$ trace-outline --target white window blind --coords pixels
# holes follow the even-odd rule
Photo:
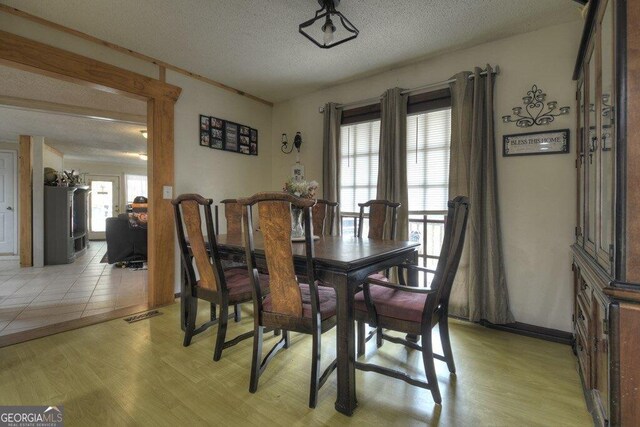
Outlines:
[[[126,174],[125,179],[126,192],[127,198],[126,203],[132,203],[135,197],[139,196],[148,197],[148,183],[147,176],[141,175],[136,175]]]
[[[451,108],[445,108],[411,115],[407,117],[407,172],[409,211],[447,210],[451,128]]]
[[[377,185],[380,127],[380,120],[341,126],[340,142],[341,148],[340,193],[341,211],[345,213],[352,213],[359,212],[358,203],[362,203],[375,198]]]

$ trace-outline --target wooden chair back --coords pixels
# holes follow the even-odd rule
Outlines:
[[[311,208],[316,201],[312,199],[301,199],[286,193],[278,192],[266,192],[257,194],[245,199],[238,199],[245,208],[245,214],[248,219],[245,223],[245,241],[247,262],[250,272],[255,294],[254,303],[259,312],[262,312],[262,295],[258,280],[258,271],[256,264],[255,248],[251,215],[251,209],[253,205],[258,205],[258,211],[264,243],[264,249],[268,273],[270,280],[270,290],[272,305],[272,312],[291,317],[303,318],[302,299],[297,277],[295,273],[291,237],[291,206],[303,209],[304,226],[306,230],[310,230],[312,218]],[[312,233],[306,233],[305,240],[307,264],[307,276],[310,284],[314,283],[313,262],[314,250]],[[318,298],[317,293],[311,292],[312,304],[316,306]]]
[[[182,261],[188,279],[193,288],[197,286],[216,292],[226,289],[224,278],[219,274],[222,270],[218,253],[211,210],[212,201],[197,194],[182,194],[172,201],[174,208],[176,226]],[[201,209],[204,213],[207,236],[202,233],[202,218]],[[195,260],[195,269],[191,259]],[[196,275],[196,269],[199,277],[199,281]]]
[[[369,227],[368,238],[381,240],[385,239],[392,240],[396,239],[397,209],[402,204],[383,200],[370,200],[366,202],[358,204],[360,208],[358,223],[358,228],[357,237],[362,237],[363,229],[363,225],[365,214],[365,209],[369,208]]]
[[[448,202],[448,211],[445,223],[445,233],[440,256],[432,284],[432,289],[436,290],[434,301],[434,310],[441,309],[446,317],[448,310],[449,299],[462,252],[466,233],[466,228],[470,204],[468,198],[463,196],[457,196],[456,198]]]
[[[333,226],[337,209],[338,203],[322,199],[317,199],[316,204],[312,207],[313,225],[314,234],[321,235],[330,234]]]
[[[239,204],[237,199],[223,199],[220,203],[224,205],[224,211],[227,227],[226,234],[241,234],[242,230],[242,226],[243,212],[242,205]],[[216,234],[220,234],[218,206],[215,206],[215,222]]]

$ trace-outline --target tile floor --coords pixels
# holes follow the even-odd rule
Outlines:
[[[147,303],[147,269],[137,270],[119,267],[100,262],[106,252],[106,243],[99,241],[91,242],[87,252],[72,264],[49,266],[42,268],[21,268],[18,261],[0,261],[0,335],[5,335],[70,320],[102,313],[125,307]]]

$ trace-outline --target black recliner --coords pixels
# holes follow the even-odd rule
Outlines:
[[[117,215],[117,217],[106,218],[106,230],[107,256],[109,264],[128,261],[147,261],[147,229],[140,227],[130,227],[128,213]]]

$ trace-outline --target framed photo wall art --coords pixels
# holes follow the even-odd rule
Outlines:
[[[199,145],[205,147],[248,155],[258,155],[258,130],[245,125],[210,116],[200,115],[199,125],[200,135],[200,140]]]

